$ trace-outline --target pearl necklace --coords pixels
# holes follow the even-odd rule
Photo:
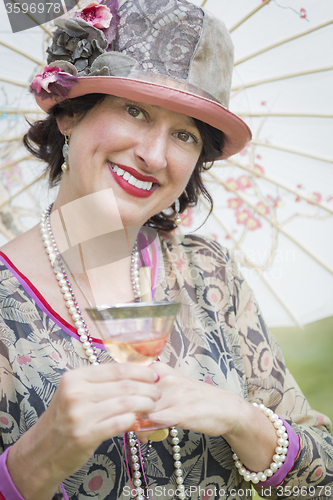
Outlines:
[[[89,361],[92,365],[99,365],[101,362],[85,321],[83,317],[67,274],[63,260],[57,247],[50,223],[50,213],[53,205],[52,204],[41,214],[40,229],[44,245],[52,267],[55,274],[69,313],[73,320],[87,357]],[[140,448],[140,444],[134,432],[130,431],[128,435],[130,447],[133,472],[133,484],[135,488],[136,500],[145,500],[144,491],[141,485],[140,458],[144,480],[148,490],[148,487],[143,467],[144,462],[148,459],[152,445],[151,441],[148,442],[148,448],[146,456],[142,459]],[[185,489],[183,482],[183,473],[181,467],[178,431],[175,427],[171,427],[170,431],[177,487],[176,493],[179,499],[182,500],[186,498]],[[139,262],[139,252],[136,240],[131,257],[131,279],[135,303],[140,301],[140,288],[138,262]]]
[[[131,463],[133,471],[133,485],[136,497],[136,500],[145,500],[144,490],[142,486],[140,467],[140,460],[144,479],[147,489],[149,489],[144,472],[143,465],[149,456],[151,447],[151,441],[148,445],[148,451],[146,457],[142,458],[140,450],[140,444],[134,432],[130,431],[128,434],[131,457]],[[184,500],[186,498],[185,487],[183,483],[183,473],[181,468],[179,439],[178,436],[178,431],[175,427],[171,427],[170,432],[173,454],[175,472],[177,488],[175,492],[177,496],[180,500]]]
[[[52,203],[41,215],[40,229],[44,245],[55,274],[69,313],[72,317],[75,326],[86,355],[89,361],[93,365],[97,365],[101,362],[97,354],[97,350],[89,333],[87,325],[83,317],[67,274],[66,270],[55,241],[50,222],[50,214],[52,207]]]

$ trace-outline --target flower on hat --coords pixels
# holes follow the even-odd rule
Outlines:
[[[48,63],[55,63],[60,60],[69,62],[74,65],[79,75],[84,76],[90,73],[90,69],[91,65],[96,58],[105,52],[108,44],[102,30],[94,27],[82,19],[78,17],[76,18],[67,19],[57,18],[54,22],[58,29],[54,32],[51,46],[47,49],[48,55]]]
[[[80,10],[75,13],[75,17],[79,17],[92,26],[101,29],[105,29],[109,27],[113,16],[110,10],[107,6],[99,4],[98,2],[93,1],[86,7]]]
[[[83,9],[75,13],[75,17],[66,19],[62,18],[58,18],[53,22],[58,29],[54,32],[51,46],[47,49],[48,55],[48,63],[57,63],[59,60],[68,62],[74,66],[79,76],[91,75],[93,64],[100,56],[115,50],[115,41],[117,37],[120,18],[118,14],[118,0],[107,0],[105,5],[93,2]]]
[[[57,76],[60,72],[61,74],[61,69],[58,67],[45,66],[42,74],[38,74],[34,79],[31,84],[31,87],[36,90],[37,93],[41,93],[42,87],[46,92],[51,93],[51,90],[49,89],[49,85],[56,82],[58,77]]]
[[[42,74],[38,74],[31,83],[30,90],[33,94],[38,95],[43,99],[53,96],[58,96],[64,98],[66,98],[71,87],[77,84],[77,79],[75,75],[65,72],[58,66],[45,66]],[[69,66],[68,62],[66,66]]]

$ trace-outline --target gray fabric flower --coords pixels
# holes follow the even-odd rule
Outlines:
[[[58,28],[54,34],[52,44],[47,50],[48,54],[48,62],[49,64],[59,59],[70,62],[76,67],[78,74],[82,76],[90,74],[90,68],[95,59],[106,51],[108,43],[102,31],[92,26],[80,18],[73,18],[71,19],[57,19],[53,22]]]

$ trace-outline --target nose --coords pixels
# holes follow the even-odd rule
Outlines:
[[[168,137],[167,131],[162,129],[159,127],[153,127],[149,130],[145,130],[145,133],[139,136],[136,146],[134,148],[134,153],[139,166],[144,169],[152,172],[156,172],[166,167],[167,163]]]

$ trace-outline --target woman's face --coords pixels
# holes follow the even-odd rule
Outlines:
[[[107,96],[103,102],[97,105],[81,120],[75,123],[72,118],[66,117],[58,119],[58,124],[61,131],[69,135],[69,170],[63,175],[59,192],[59,200],[61,205],[93,193],[112,188],[122,221],[125,226],[141,225],[152,216],[169,207],[184,190],[196,164],[202,148],[202,140],[193,120],[185,115],[170,111],[160,107],[132,102],[126,99]]]

